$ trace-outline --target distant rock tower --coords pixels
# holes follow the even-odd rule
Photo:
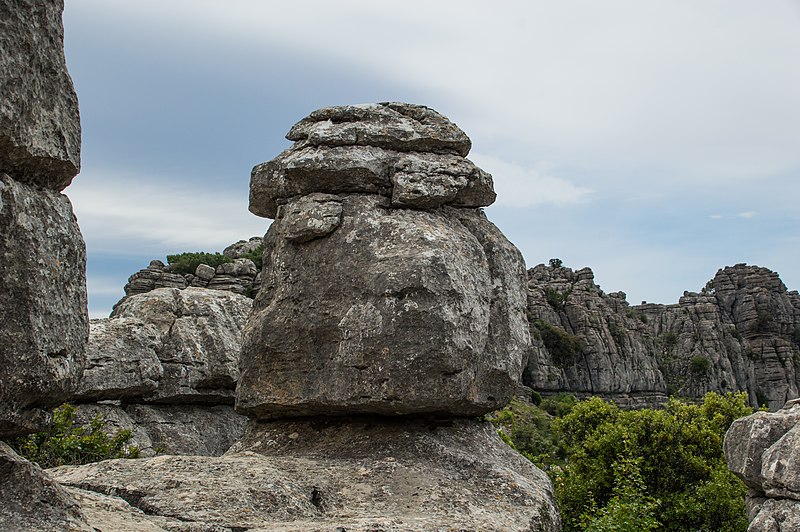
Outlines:
[[[266,236],[261,289],[245,330],[236,410],[253,418],[264,419],[324,415],[369,414],[394,415],[432,413],[464,416],[479,415],[505,405],[516,386],[530,342],[525,311],[525,273],[522,255],[480,211],[495,200],[491,176],[465,158],[471,146],[469,138],[445,117],[428,108],[399,102],[324,108],[297,123],[286,137],[296,143],[273,160],[255,167],[251,178],[250,211],[275,220]]]

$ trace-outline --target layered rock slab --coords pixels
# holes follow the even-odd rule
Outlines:
[[[88,323],[85,269],[85,248],[69,199],[61,194],[22,183],[0,173],[0,257],[4,270],[0,280],[0,438],[36,430],[46,418],[45,409],[69,399],[76,386],[83,367],[83,356],[88,334]]]
[[[80,150],[81,132],[77,99],[64,57],[62,12],[64,5],[63,0],[48,1],[26,0],[0,0],[0,173],[6,173],[21,182],[60,191],[68,186],[80,169]]]
[[[561,528],[549,481],[543,473],[500,441],[492,425],[470,420],[392,420],[367,418],[360,420],[324,420],[253,423],[237,447],[221,458],[163,456],[141,460],[113,460],[84,466],[59,468],[48,471],[61,483],[74,489],[117,496],[146,511],[150,519],[180,520],[183,524],[169,530],[226,529],[269,530],[431,530],[557,530]],[[94,524],[92,506],[83,506],[90,523]]]

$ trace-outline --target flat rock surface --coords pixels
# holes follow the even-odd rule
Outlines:
[[[237,449],[219,458],[163,456],[148,459],[107,461],[89,465],[48,470],[57,481],[70,488],[117,497],[144,512],[149,523],[176,531],[203,530],[449,530],[513,530],[558,531],[560,527],[549,480],[541,471],[501,442],[491,424],[469,420],[431,421],[387,421],[379,418],[338,422],[323,421],[253,424]],[[112,502],[84,504],[82,509],[93,526],[100,517],[97,508]]]
[[[88,320],[85,271],[85,246],[68,198],[60,193],[23,184],[0,173],[0,260],[4,270],[0,278],[0,438],[37,429],[45,417],[40,409],[59,404],[69,398],[76,388],[84,362],[83,358],[88,334]]]
[[[60,191],[68,185],[79,171],[81,132],[77,98],[66,66],[63,43],[64,33],[62,20],[63,0],[46,1],[32,0],[0,0],[0,172],[8,174],[20,181]]]

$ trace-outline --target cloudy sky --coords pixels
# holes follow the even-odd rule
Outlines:
[[[216,251],[237,240],[266,232],[269,222],[246,211],[250,169],[290,146],[283,136],[296,121],[322,106],[383,101],[404,101],[429,105],[457,123],[474,140],[470,158],[494,176],[498,200],[486,213],[522,251],[529,267],[558,256],[570,268],[590,266],[604,291],[626,291],[629,302],[675,303],[684,290],[698,291],[719,267],[744,262],[777,270],[790,289],[800,289],[800,4],[795,0],[545,1],[407,0],[398,3],[369,0],[308,1],[208,0],[65,0],[66,57],[80,99],[83,131],[83,171],[68,189],[88,247],[90,313],[95,317],[106,316],[130,274],[171,252]]]

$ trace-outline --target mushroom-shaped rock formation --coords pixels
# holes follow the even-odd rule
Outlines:
[[[471,145],[466,135],[445,117],[426,107],[391,103],[328,108],[316,111],[293,127],[288,136],[297,143],[274,160],[254,167],[251,184],[251,212],[276,218],[266,235],[261,288],[244,333],[236,410],[254,418],[267,419],[297,416],[364,414],[395,415],[417,413],[477,415],[505,405],[513,392],[530,342],[525,313],[525,273],[523,257],[478,208],[494,201],[491,176],[463,157]]]

